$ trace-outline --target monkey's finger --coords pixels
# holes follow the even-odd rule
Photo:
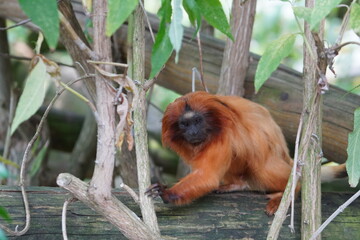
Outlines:
[[[150,186],[145,192],[145,194],[148,194],[159,188],[159,185],[160,184],[156,183],[151,185]]]

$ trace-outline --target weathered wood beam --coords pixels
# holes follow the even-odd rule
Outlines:
[[[211,194],[187,206],[181,207],[172,206],[158,201],[156,203],[158,220],[163,237],[174,237],[178,239],[243,239],[265,239],[268,230],[273,217],[266,216],[264,212],[266,202],[265,195],[259,193],[244,192],[228,194]],[[32,220],[31,226],[27,234],[21,237],[22,240],[39,239],[62,239],[61,226],[61,213],[64,200],[69,197],[64,190],[57,188],[32,187],[27,190],[29,198]],[[98,214],[79,201],[70,204],[67,213],[67,228],[69,239],[126,239],[119,231]],[[322,235],[323,239],[357,239],[360,235],[360,201],[355,201],[326,228]],[[16,225],[22,225],[24,220],[24,214],[20,191],[16,188],[2,187],[0,191],[0,205],[8,211],[12,219],[12,223],[6,224],[14,229]],[[352,195],[350,194],[324,193],[322,199],[324,220]],[[296,234],[291,234],[287,226],[290,222],[286,221],[278,239],[300,239],[300,205],[299,201],[296,205]],[[125,192],[116,190],[115,195],[140,217],[140,209]],[[15,236],[8,239],[17,239]]]

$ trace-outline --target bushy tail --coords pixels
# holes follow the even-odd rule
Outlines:
[[[348,176],[347,173],[346,169],[346,165],[344,162],[343,164],[337,165],[336,166],[330,165],[325,165],[321,167],[321,181],[322,183],[326,182],[330,182],[335,180],[336,179],[344,178]]]

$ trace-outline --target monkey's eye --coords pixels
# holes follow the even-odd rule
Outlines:
[[[200,117],[195,117],[194,121],[196,125],[197,124],[198,124],[202,122],[202,118]]]
[[[189,126],[189,122],[187,121],[180,121],[179,125],[181,129],[182,128],[185,128]]]

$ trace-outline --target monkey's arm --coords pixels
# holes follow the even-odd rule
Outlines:
[[[160,196],[166,204],[169,202],[178,205],[186,204],[218,188],[220,183],[220,181],[229,167],[231,162],[231,148],[229,143],[224,141],[219,141],[216,143],[214,142],[208,146],[191,161],[192,168],[192,172],[186,176],[171,188],[167,189],[161,185],[157,184],[153,185],[148,189],[147,194],[153,197]]]

